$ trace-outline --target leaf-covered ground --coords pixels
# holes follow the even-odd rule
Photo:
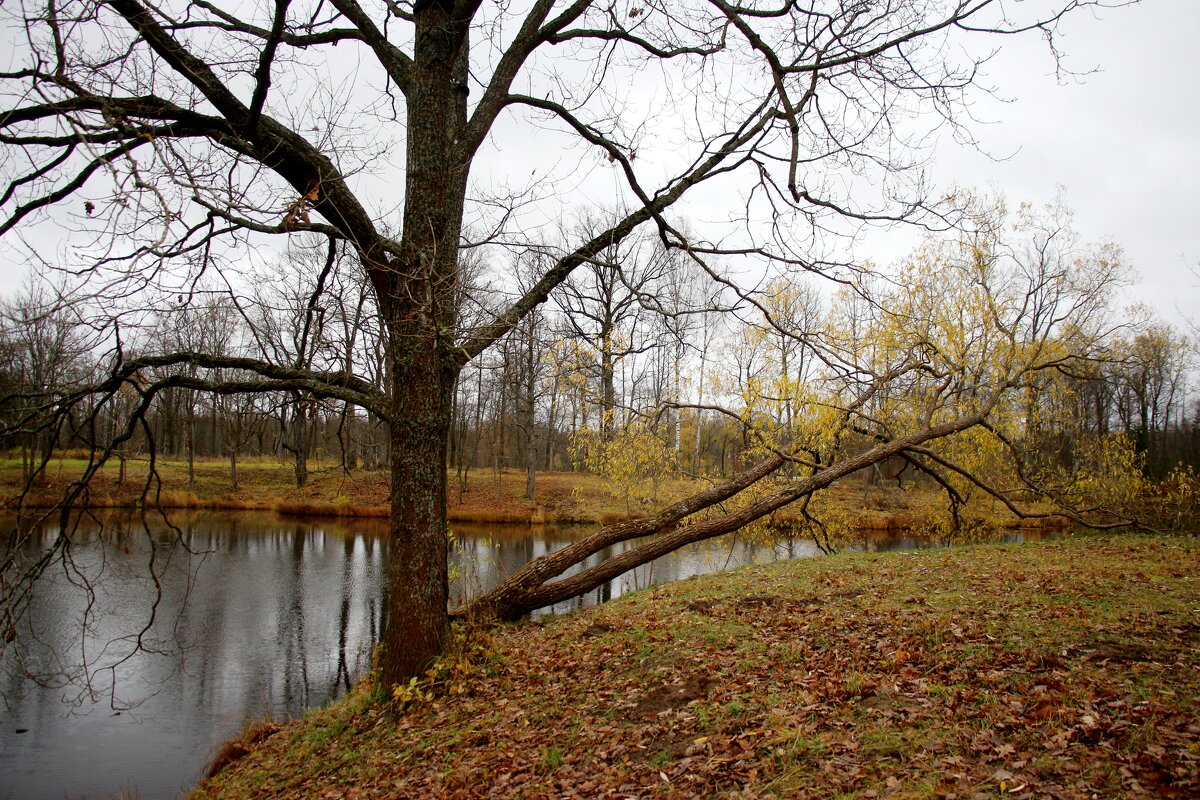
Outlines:
[[[251,752],[197,790],[196,797],[374,798],[379,797],[922,797],[967,798],[1200,797],[1200,539],[1110,536],[1034,544],[919,551],[911,554],[856,554],[760,567],[662,586],[568,617],[502,629],[491,636],[492,655],[456,687],[464,693],[425,703],[393,723],[363,692],[249,746]]]

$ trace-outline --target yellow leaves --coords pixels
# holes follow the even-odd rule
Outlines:
[[[797,520],[797,531],[812,540],[823,552],[830,553],[835,552],[861,539],[860,521],[857,516],[852,516],[846,504],[839,501],[830,494],[823,492],[813,496],[807,507],[807,515]]]
[[[1130,437],[1120,434],[1100,437],[1092,437],[1080,442],[1073,473],[1068,475],[1067,490],[1082,503],[1104,507],[1118,513],[1127,512],[1135,508],[1150,488],[1142,469],[1141,459]]]
[[[437,697],[462,695],[468,693],[479,663],[493,656],[490,639],[481,631],[468,628],[462,630],[448,653],[434,661],[422,676],[414,676],[405,684],[393,685],[391,693],[393,703],[402,711],[433,702]]]
[[[760,320],[740,333],[730,352],[738,372],[723,390],[753,450],[793,453],[806,468],[814,469],[911,433],[982,416],[986,423],[924,444],[912,454],[920,465],[938,476],[953,504],[937,517],[933,535],[939,539],[971,534],[980,518],[1007,514],[1009,503],[1058,502],[1080,508],[1089,504],[1133,508],[1147,490],[1139,466],[1122,445],[1099,441],[1082,388],[1094,372],[1101,377],[1115,364],[1140,361],[1113,352],[1111,298],[1121,279],[1120,254],[1112,248],[1079,247],[1069,229],[1069,213],[1060,205],[1041,210],[1026,206],[1010,219],[1002,201],[965,195],[963,209],[973,222],[954,237],[930,238],[901,263],[884,272],[859,273],[854,284],[838,288],[825,318],[795,326],[806,292],[784,279],[771,280],[759,295]],[[841,534],[837,516],[814,505],[812,530],[835,548]],[[1147,337],[1136,342],[1147,364],[1168,361]],[[1173,497],[1187,498],[1195,482],[1181,481]],[[812,352],[810,368],[797,370],[793,358]]]
[[[649,489],[651,498],[657,494],[658,481],[674,468],[673,452],[645,423],[635,422],[615,430],[607,439],[602,431],[581,428],[571,445],[574,453],[590,470],[607,478],[615,495],[626,502],[630,508],[635,497],[640,500]]]
[[[589,386],[588,376],[595,370],[596,360],[596,351],[585,338],[572,337],[553,341],[542,357],[551,368],[547,371],[547,382],[561,381],[567,386],[578,391],[586,391]]]
[[[431,689],[415,676],[410,679],[409,683],[393,686],[392,693],[393,702],[401,709],[406,709],[412,706],[423,704],[432,700],[434,695]]]
[[[1139,453],[1133,439],[1125,434],[1113,434],[1102,437],[1091,437],[1081,441],[1071,467],[1054,476],[1058,483],[1058,490],[1065,504],[1091,509],[1091,516],[1107,521],[1114,519],[1137,520],[1143,525],[1166,530],[1194,530],[1200,520],[1200,482],[1192,468],[1179,466],[1162,481],[1153,481],[1146,477],[1143,454]]]
[[[1155,516],[1161,527],[1176,530],[1196,530],[1200,525],[1200,481],[1192,467],[1178,466],[1164,481],[1160,482],[1149,499],[1154,505]]]

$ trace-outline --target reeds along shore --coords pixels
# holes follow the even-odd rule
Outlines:
[[[232,511],[270,511],[288,517],[324,517],[386,519],[391,511],[386,505],[355,505],[345,501],[331,502],[274,500],[269,502],[224,498],[201,499],[188,492],[168,491],[148,503],[125,501],[119,498],[103,497],[90,500],[89,505],[95,508],[134,508],[146,506],[164,509]],[[477,524],[533,525],[552,524],[589,524],[608,525],[645,517],[643,513],[575,513],[570,515],[550,516],[542,508],[503,510],[452,507],[447,514],[448,521]],[[854,525],[858,529],[875,532],[900,532],[922,527],[927,520],[908,514],[872,514],[867,512],[861,514]],[[1059,515],[1035,518],[1002,520],[995,525],[999,528],[1064,531],[1071,525],[1069,520]],[[782,532],[791,532],[804,527],[800,518],[784,515],[773,519],[770,528]],[[54,501],[43,498],[32,498],[23,503],[26,508],[47,508],[54,506]],[[15,507],[11,500],[5,507]]]
[[[229,511],[264,511],[292,517],[388,518],[389,487],[386,472],[359,470],[349,474],[340,468],[314,469],[304,488],[296,488],[289,464],[267,461],[239,464],[236,489],[224,461],[198,462],[190,477],[185,463],[159,462],[153,480],[147,481],[145,462],[130,462],[123,480],[112,464],[99,472],[90,485],[85,499],[91,508],[147,508]],[[450,522],[485,524],[612,524],[651,515],[658,508],[696,490],[695,480],[664,480],[657,496],[631,503],[616,496],[602,477],[585,473],[539,473],[536,501],[524,498],[525,473],[516,471],[475,470],[464,479],[451,475],[448,516]],[[834,502],[844,510],[855,528],[872,532],[903,531],[927,526],[939,506],[933,490],[872,487],[868,496],[854,480],[827,490]],[[52,462],[37,486],[22,496],[24,485],[19,461],[0,459],[0,492],[5,507],[48,508],[57,505],[71,481],[81,475],[86,461],[66,458]],[[1005,515],[985,515],[987,527],[1059,530],[1070,526],[1066,519],[1054,516],[1021,520]],[[773,515],[770,525],[785,533],[804,528],[800,516],[784,512]]]

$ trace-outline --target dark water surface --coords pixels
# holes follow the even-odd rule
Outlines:
[[[262,513],[173,515],[177,529],[128,517],[83,526],[73,538],[69,564],[57,560],[37,586],[26,626],[0,662],[0,798],[172,798],[187,793],[218,746],[258,718],[291,719],[340,695],[369,667],[369,648],[381,624],[380,592],[387,565],[383,523],[372,520],[295,522]],[[457,578],[451,592],[460,598],[488,590],[529,560],[574,540],[583,529],[455,525]],[[732,567],[818,554],[811,542],[783,540],[773,545],[727,537],[685,548],[574,601],[554,607],[555,613],[594,604],[645,586]],[[870,549],[910,549],[924,544],[916,539],[880,538],[863,542]],[[50,527],[35,532],[29,553],[48,546],[58,531]],[[614,553],[611,549],[595,556],[589,564]]]

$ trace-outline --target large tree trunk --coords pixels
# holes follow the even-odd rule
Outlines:
[[[446,501],[447,481],[446,444],[450,421],[452,379],[444,374],[433,351],[436,343],[428,342],[424,352],[397,364],[393,409],[389,543],[390,547],[387,616],[382,638],[380,684],[385,688],[404,683],[412,676],[421,674],[444,649],[448,624],[447,610],[448,592]]]
[[[374,264],[376,292],[388,333],[387,357],[392,398],[390,558],[387,609],[378,663],[380,684],[385,690],[422,674],[444,650],[448,628],[447,527],[447,452],[453,389],[459,367],[452,354],[460,235],[468,168],[456,136],[466,122],[468,21],[451,19],[449,4],[433,3],[414,10],[416,22],[413,64],[407,95],[408,132],[406,190],[401,254],[364,253]]]

